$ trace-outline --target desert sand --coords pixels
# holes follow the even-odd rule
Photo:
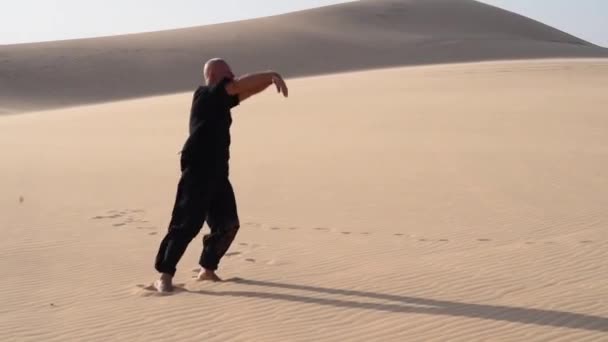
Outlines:
[[[111,89],[92,84],[104,96],[90,99],[86,79],[57,66],[55,88],[49,78],[33,86],[27,82],[43,63],[52,63],[53,48],[39,51],[41,58],[31,57],[32,69],[20,68],[27,92],[2,82],[13,102],[0,119],[0,201],[1,341],[582,341],[608,340],[608,235],[608,134],[608,58],[563,58],[543,41],[501,42],[499,34],[489,45],[521,46],[520,56],[484,62],[452,60],[389,67],[373,52],[365,57],[379,63],[359,70],[289,78],[290,97],[286,100],[270,90],[233,110],[231,178],[235,187],[242,227],[220,268],[225,283],[202,283],[194,280],[201,243],[200,235],[190,246],[176,273],[177,292],[162,296],[149,289],[154,278],[153,259],[168,223],[179,174],[179,151],[186,137],[191,91],[119,100]],[[558,43],[575,54],[606,53],[603,49],[580,43]],[[463,40],[457,45],[474,57],[478,47],[483,60],[484,43]],[[89,71],[108,81],[109,62]],[[127,82],[122,89],[133,98],[136,83]],[[386,5],[403,6],[423,2],[379,1]],[[321,14],[341,8],[333,6],[303,13]],[[28,102],[43,91],[37,87],[47,87],[48,95],[37,101]],[[27,47],[15,46],[1,48],[19,54]],[[78,85],[82,90],[71,93],[61,85]],[[86,46],[90,40],[56,43]],[[165,91],[157,83],[142,91]],[[442,9],[448,1],[428,1]],[[375,7],[364,1],[351,8]],[[201,30],[220,30],[221,25]]]

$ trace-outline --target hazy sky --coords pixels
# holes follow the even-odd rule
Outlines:
[[[549,25],[601,46],[608,47],[608,0],[482,0],[482,1],[526,16],[542,22]]]
[[[0,44],[6,44],[110,35],[193,26],[277,14],[290,11],[348,1],[340,0],[223,0],[217,1],[197,0],[38,0],[2,0],[0,15]],[[608,0],[483,0],[485,1],[533,18],[597,44],[608,46]]]

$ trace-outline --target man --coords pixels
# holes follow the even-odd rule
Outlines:
[[[233,189],[228,178],[229,166],[230,127],[232,122],[231,109],[253,95],[260,93],[272,84],[276,86],[278,92],[288,97],[288,89],[282,77],[274,72],[263,72],[246,75],[235,79],[230,67],[224,60],[217,58],[209,60],[205,65],[203,72],[206,85],[198,88],[194,93],[190,117],[190,131],[181,153],[181,174],[168,231],[161,243],[156,258],[155,269],[162,274],[153,286],[160,292],[169,292],[173,290],[172,279],[176,271],[176,267],[191,240],[197,235],[206,221],[211,231],[203,237],[203,248],[199,262],[202,268],[198,276],[199,280],[221,281],[215,272],[221,259],[229,248],[239,229],[239,222]]]

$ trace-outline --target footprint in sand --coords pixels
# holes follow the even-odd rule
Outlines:
[[[292,230],[296,230],[299,228],[297,227],[290,227],[287,229]]]
[[[92,217],[92,219],[96,220],[107,219],[112,219],[121,217],[121,215],[117,214],[111,214],[113,215],[108,215],[106,216],[100,215]]]
[[[482,242],[487,242],[491,241],[491,239],[483,238],[479,239],[477,239],[477,241]]]
[[[418,241],[425,242],[430,241],[428,239],[422,238],[423,239],[418,239]]]
[[[579,242],[582,244],[590,244],[594,242],[590,240],[589,240],[584,240]]]
[[[274,230],[279,230],[282,228],[278,227],[272,227],[269,229]]]
[[[241,252],[229,252],[224,255],[227,257],[236,256],[242,254]]]
[[[345,231],[343,232],[341,232],[341,234],[346,235],[350,235],[351,233],[352,232]]]
[[[135,287],[139,289],[137,294],[144,297],[157,296],[166,296],[173,295],[180,292],[187,292],[187,289],[185,287],[185,283],[173,284],[173,292],[169,292],[159,293],[156,289],[153,284],[146,285],[142,284],[137,284]]]
[[[323,231],[325,232],[330,230],[327,228],[321,227],[317,227],[313,229],[319,231]]]
[[[244,260],[250,262],[255,263],[256,261],[256,260],[252,258],[248,258]]]
[[[404,236],[404,234],[400,233],[396,233],[392,235],[396,236]]]
[[[150,222],[139,216],[146,212],[144,209],[129,209],[119,210],[113,209],[105,212],[105,214],[92,217],[92,219],[97,220],[113,220],[112,225],[114,227],[121,227],[134,225],[139,224],[146,224]],[[156,227],[144,225],[136,226],[137,230],[146,230],[151,231],[146,234],[148,235],[157,235],[158,233]]]
[[[368,235],[371,233],[367,232],[362,232],[359,234],[364,235]]]
[[[144,210],[142,209],[136,209],[132,210],[126,209],[128,210],[108,210],[105,215],[98,215],[91,218],[96,220],[107,219],[114,219],[123,217],[130,213],[133,214],[139,214],[144,212]],[[134,215],[130,215],[126,217],[125,223],[138,222],[142,222],[142,220],[137,219]]]

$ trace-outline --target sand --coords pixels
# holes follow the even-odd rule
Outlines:
[[[608,116],[608,60],[541,60],[410,67],[291,79],[289,100],[269,91],[234,110],[232,173],[243,227],[221,266],[221,275],[230,281],[219,284],[195,282],[200,236],[189,247],[176,276],[178,291],[165,297],[148,290],[156,276],[152,261],[168,222],[179,175],[177,153],[186,135],[190,93],[186,93],[0,117],[1,190],[0,291],[0,341],[522,341],[600,341],[608,338],[608,241],[606,233],[608,197]]]
[[[608,341],[608,211],[608,62],[608,51],[535,21],[469,0],[381,0],[355,2],[266,18],[162,32],[45,43],[0,46],[0,114],[0,141],[0,295],[0,341]],[[152,262],[169,221],[179,175],[179,151],[186,137],[192,91],[199,81],[201,62],[217,55],[227,58],[240,72],[273,67],[289,77],[290,96],[287,100],[270,90],[234,109],[231,174],[243,227],[221,265],[220,275],[229,281],[216,284],[195,282],[201,237],[192,242],[176,273],[177,292],[162,296],[149,289],[156,276]]]
[[[183,29],[121,36],[28,44],[0,46],[0,114],[62,107],[190,91],[200,80],[202,63],[209,58],[220,56],[228,59],[238,73],[270,68],[279,70],[289,78],[390,67],[495,60],[568,57],[608,57],[608,51],[533,20],[472,0],[364,0],[270,17]]]

